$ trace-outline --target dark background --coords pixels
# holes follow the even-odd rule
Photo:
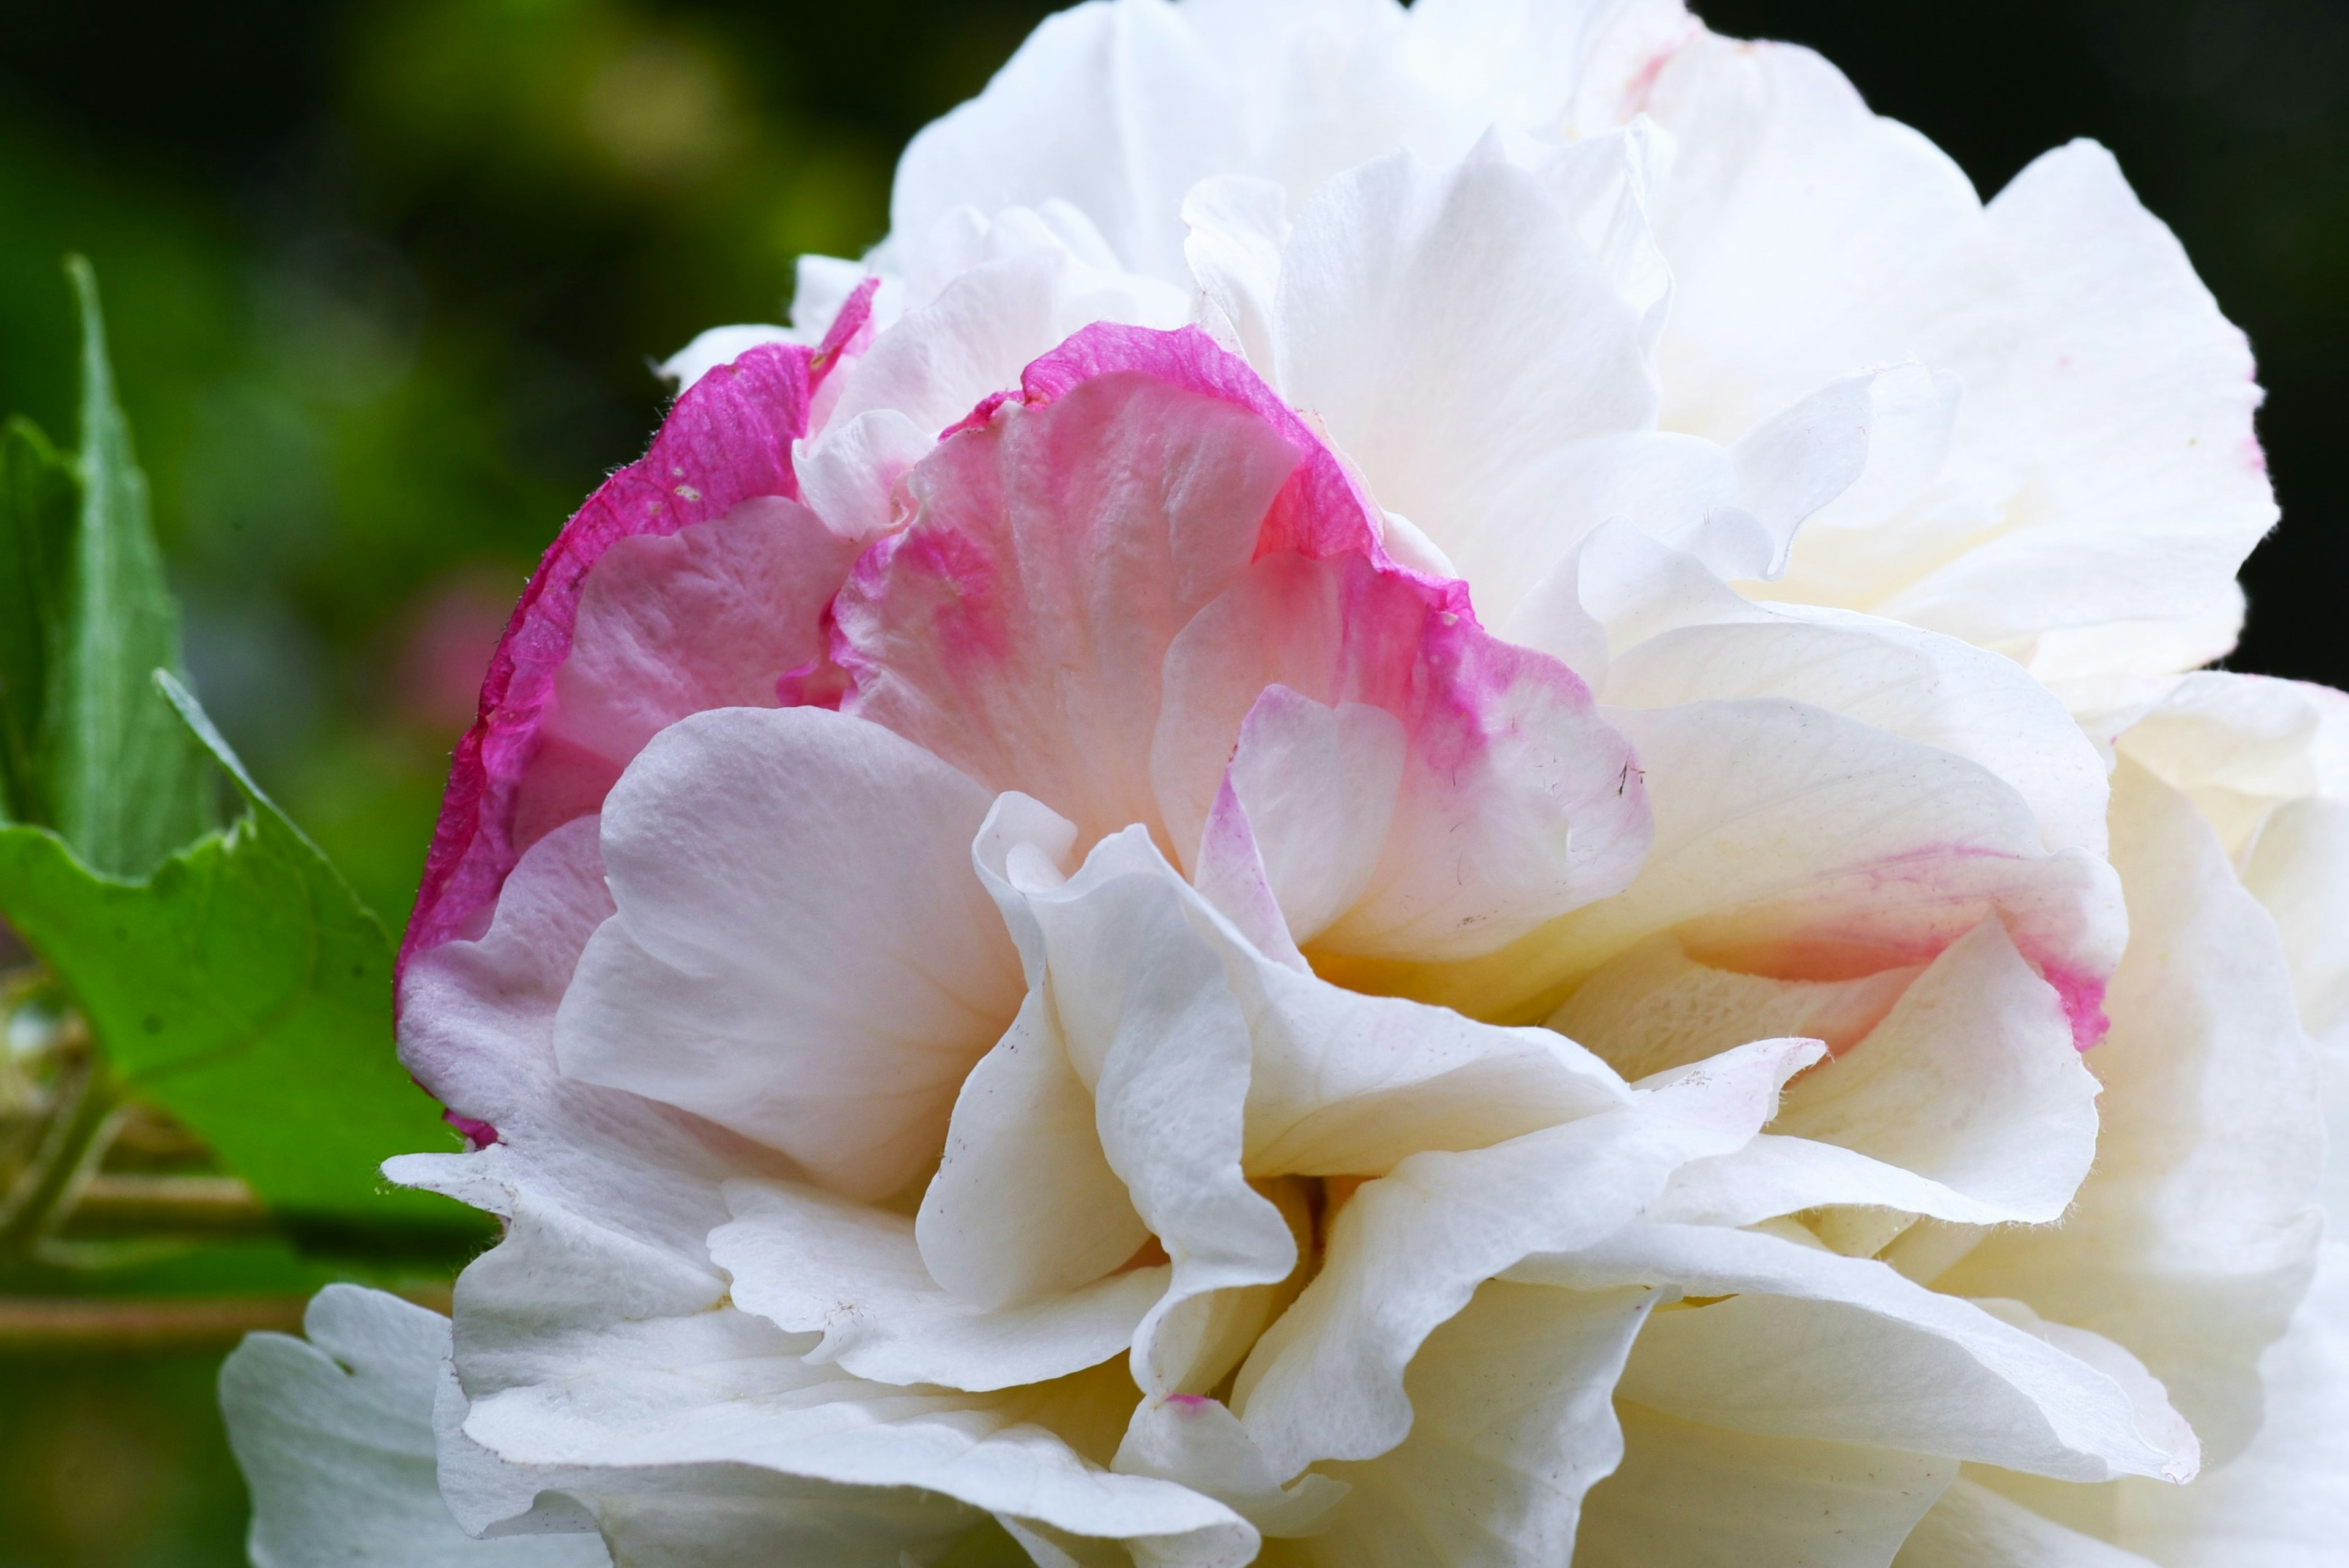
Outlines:
[[[882,234],[894,152],[919,124],[976,90],[1047,6],[1008,0],[658,4],[649,0],[388,0],[368,4],[0,0],[0,405],[71,435],[73,339],[58,256],[88,253],[105,286],[120,376],[190,624],[191,659],[208,703],[260,774],[396,927],[410,898],[450,744],[466,720],[489,644],[537,551],[599,476],[639,453],[664,400],[646,365],[712,323],[780,318],[798,251],[854,254]],[[2040,151],[2085,134],[2113,146],[2148,206],[2176,227],[2227,313],[2251,332],[2271,400],[2261,422],[2286,520],[2247,570],[2253,618],[2234,667],[2349,684],[2349,482],[2336,432],[2349,389],[2349,0],[1974,0],[1961,6],[1888,6],[1879,0],[1714,0],[1698,6],[1720,31],[1814,44],[1849,72],[1878,109],[1915,124],[1952,153],[1988,195]],[[212,1416],[208,1359],[21,1360],[0,1346],[0,1568],[237,1563],[244,1501]]]

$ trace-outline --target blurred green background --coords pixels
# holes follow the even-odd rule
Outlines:
[[[205,702],[259,776],[395,929],[408,911],[447,760],[492,640],[537,552],[600,475],[638,454],[664,403],[649,365],[713,323],[781,318],[798,252],[854,254],[881,235],[895,151],[919,124],[977,89],[1047,6],[1014,0],[653,4],[644,0],[259,0],[197,5],[0,2],[0,408],[72,431],[74,331],[58,257],[90,254],[105,287],[117,366],[188,621],[189,660]],[[2339,604],[2349,587],[2349,479],[2336,430],[2349,409],[2349,5],[2334,0],[1995,0],[1904,11],[1858,0],[1717,0],[1701,7],[1721,30],[1814,43],[1850,72],[1879,109],[1915,123],[1953,152],[1987,192],[2043,149],[2084,133],[2114,145],[2150,206],[2177,227],[2227,310],[2252,334],[2271,398],[2263,425],[2288,521],[2248,573],[2255,610],[2238,667],[2349,683]],[[0,1350],[0,1568],[238,1563],[245,1502],[211,1407],[214,1355],[9,1357]]]

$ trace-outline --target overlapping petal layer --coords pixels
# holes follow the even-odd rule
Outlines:
[[[2270,1499],[2258,1356],[2328,1379],[2329,1296],[2292,1315],[2315,1251],[2316,1056],[2349,1002],[2349,759],[2337,695],[2182,671],[2232,640],[2235,564],[2271,519],[2242,343],[2096,149],[2052,153],[1986,207],[1948,161],[1805,51],[1713,39],[1671,1],[1103,0],[1049,22],[982,97],[916,140],[870,264],[806,263],[792,327],[708,334],[672,366],[688,386],[659,440],[566,530],[518,614],[458,767],[402,978],[402,1053],[481,1146],[392,1170],[505,1216],[506,1239],[465,1273],[437,1417],[442,1494],[472,1536],[599,1531],[616,1562],[933,1561],[970,1531],[1006,1535],[1040,1563],[2093,1563],[2210,1560]],[[2319,1540],[2332,1514],[2312,1507],[2275,1540]]]

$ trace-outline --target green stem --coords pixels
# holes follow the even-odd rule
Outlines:
[[[33,1159],[0,1202],[0,1259],[15,1261],[26,1257],[62,1218],[60,1204],[69,1207],[77,1187],[86,1183],[104,1152],[104,1138],[115,1124],[118,1095],[94,1052],[83,1052],[65,1065],[61,1105],[51,1116]]]

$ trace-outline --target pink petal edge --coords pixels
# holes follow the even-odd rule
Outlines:
[[[484,679],[477,719],[458,745],[415,908],[398,955],[395,983],[415,956],[474,931],[520,857],[512,817],[522,784],[531,769],[554,695],[555,674],[569,655],[580,598],[588,573],[613,544],[630,535],[669,535],[761,495],[798,498],[790,446],[808,431],[811,403],[829,372],[869,336],[871,301],[878,280],[868,279],[850,296],[817,349],[781,344],[761,346],[707,375],[678,398],[644,458],[615,473],[597,489],[551,545],[516,606]]]

